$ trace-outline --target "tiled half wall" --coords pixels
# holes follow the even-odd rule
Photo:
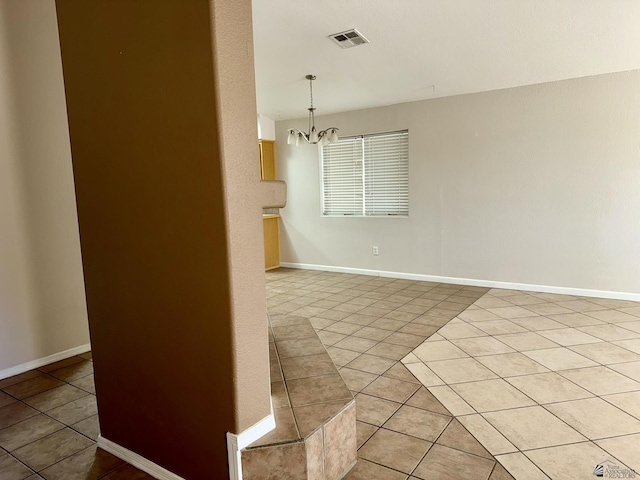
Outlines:
[[[300,316],[273,316],[270,323],[270,355],[272,398],[276,423],[276,429],[242,451],[243,479],[248,480],[268,479],[289,480],[339,480],[356,464],[357,453],[355,400],[308,319]]]

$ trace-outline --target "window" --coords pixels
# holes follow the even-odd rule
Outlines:
[[[327,216],[408,216],[409,208],[408,185],[408,131],[405,131],[341,138],[338,143],[322,147],[322,215]]]

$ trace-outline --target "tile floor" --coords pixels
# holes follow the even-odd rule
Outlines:
[[[490,289],[301,270],[281,269],[267,273],[268,309],[274,319],[295,315],[309,317],[345,381],[355,396],[357,410],[358,464],[345,478],[349,480],[395,480],[445,478],[455,480],[505,480],[513,478],[494,458],[399,361],[440,328],[483,296]]]
[[[519,480],[593,478],[593,467],[602,463],[605,477],[640,477],[630,469],[640,472],[640,304],[634,302],[461,286],[331,273],[282,269],[268,274],[268,303],[270,314],[308,316],[351,390],[355,393],[358,411],[359,463],[347,479],[457,478],[461,479],[514,478]]]
[[[0,480],[34,480],[38,479],[57,480],[154,480],[150,476],[96,447],[96,441],[99,431],[91,355],[87,353],[58,362],[0,381]]]
[[[593,478],[592,467],[601,461],[606,475],[626,467],[640,469],[640,303],[502,290],[323,272],[281,269],[267,273],[269,313],[308,316],[357,401],[359,461],[347,480],[397,480],[438,478],[473,480]],[[152,478],[95,447],[98,430],[90,353],[0,381],[0,476],[3,480],[66,479],[146,480]]]
[[[518,479],[562,479],[593,478],[593,467],[605,461],[612,466],[603,476],[627,478],[640,472],[640,305],[634,302],[492,289],[403,359],[404,363],[462,424]]]

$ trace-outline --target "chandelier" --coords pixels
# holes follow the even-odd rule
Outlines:
[[[308,108],[309,114],[309,131],[307,133],[298,129],[289,129],[288,134],[287,142],[290,146],[291,144],[300,145],[303,140],[310,144],[319,144],[325,146],[331,143],[337,143],[338,141],[337,127],[330,127],[324,130],[317,132],[315,125],[315,109],[313,106],[313,91],[312,82],[316,79],[315,75],[310,74],[305,77],[310,82],[310,108]]]

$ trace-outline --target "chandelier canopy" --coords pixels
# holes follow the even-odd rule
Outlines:
[[[312,84],[316,77],[315,75],[310,74],[305,77],[310,82],[310,107],[308,108],[309,114],[309,129],[308,133],[297,129],[289,129],[288,133],[287,143],[290,144],[300,145],[303,140],[310,144],[319,144],[324,146],[330,143],[337,143],[339,139],[336,131],[340,130],[336,127],[330,127],[324,130],[317,132],[315,125],[315,109],[313,105],[313,89]]]

